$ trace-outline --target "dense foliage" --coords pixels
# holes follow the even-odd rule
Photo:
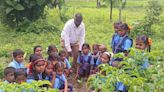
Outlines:
[[[164,60],[163,56],[163,52],[157,52],[145,53],[143,56],[143,52],[139,51],[140,50],[131,49],[131,51],[128,56],[124,58],[123,62],[120,63],[118,67],[114,67],[107,65],[100,65],[99,68],[101,68],[100,72],[95,76],[90,77],[88,81],[88,87],[93,88],[97,89],[95,90],[101,89],[102,91],[103,92],[107,92],[107,90],[112,92],[115,90],[116,82],[121,82],[125,84],[126,85],[129,92],[162,92],[164,89],[164,80],[163,82],[164,74],[163,76],[164,70],[164,65],[163,60]],[[149,61],[151,65],[146,69],[142,69],[142,67],[141,65],[145,62],[143,61],[145,58],[149,58]],[[118,54],[114,56],[117,57],[124,57],[124,55],[122,54]],[[106,75],[107,76],[105,76],[101,73],[105,71]]]
[[[45,85],[49,85],[50,84],[49,81],[33,81],[32,83],[28,84],[29,83],[15,84],[17,83],[13,84],[10,84],[2,82],[0,84],[0,91],[9,92],[57,92],[60,90],[54,89],[50,89],[52,88],[46,89],[48,88],[41,87],[39,86]]]
[[[151,0],[147,3],[149,4],[146,6],[146,14],[144,19],[140,20],[137,22],[135,22],[133,26],[134,26],[132,33],[133,37],[137,36],[138,35],[144,34],[148,36],[152,36],[155,32],[156,31],[152,29],[152,26],[155,25],[157,26],[161,24],[162,23],[161,20],[162,22],[161,18],[162,19],[160,15],[162,14],[162,4],[159,4],[161,3],[157,0]]]

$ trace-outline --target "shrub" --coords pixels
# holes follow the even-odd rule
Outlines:
[[[46,84],[47,85],[51,84],[48,82],[50,81],[33,81],[32,83],[28,83],[16,84],[16,83],[14,84],[10,84],[2,82],[0,84],[0,90],[3,90],[5,92],[32,92],[30,91],[35,92],[59,92],[59,90],[55,89],[50,89],[52,88],[46,89],[48,88],[40,87],[41,86]]]

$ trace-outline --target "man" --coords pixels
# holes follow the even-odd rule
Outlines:
[[[81,53],[82,46],[84,42],[85,38],[85,26],[83,22],[82,23],[83,18],[81,14],[80,13],[76,13],[78,14],[75,14],[74,19],[69,19],[71,20],[67,21],[61,34],[61,38],[64,39],[61,41],[64,41],[63,47],[68,51],[69,56],[72,56],[73,58],[73,63],[72,67],[74,67],[75,68],[77,64],[77,58],[79,53]]]

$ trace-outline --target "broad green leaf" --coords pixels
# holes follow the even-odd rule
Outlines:
[[[21,4],[17,4],[14,8],[17,10],[24,10],[24,8]]]
[[[6,10],[6,14],[10,13],[13,9],[14,8],[7,8]]]
[[[14,4],[12,0],[5,0],[6,4],[10,6],[14,6]]]
[[[43,5],[45,1],[46,0],[36,0],[38,5]]]

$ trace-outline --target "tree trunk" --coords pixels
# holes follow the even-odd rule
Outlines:
[[[113,4],[112,0],[110,0],[110,21],[112,21],[112,16]]]
[[[100,2],[101,1],[97,0],[97,8],[100,8],[101,6]]]

